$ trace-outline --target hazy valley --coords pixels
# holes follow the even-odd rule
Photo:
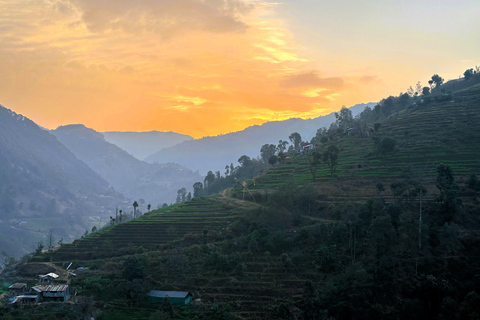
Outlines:
[[[40,268],[61,273],[81,302],[64,308],[31,306],[20,309],[1,309],[13,318],[42,319],[43,307],[60,319],[81,319],[88,316],[103,319],[340,319],[475,319],[480,311],[479,251],[480,207],[480,72],[445,84],[439,75],[432,76],[432,86],[418,91],[387,97],[377,104],[362,107],[357,112],[344,108],[332,115],[310,120],[294,119],[251,127],[237,133],[180,142],[147,158],[151,163],[141,161],[106,140],[103,135],[82,125],[61,126],[50,134],[27,119],[2,107],[0,117],[2,177],[2,216],[10,223],[4,230],[19,229],[13,222],[28,218],[45,219],[70,216],[78,218],[69,227],[73,235],[95,216],[100,216],[100,204],[110,217],[105,227],[92,230],[76,240],[47,251],[37,250],[18,263],[10,260],[2,275],[5,283],[34,281],[35,271]],[[176,306],[165,300],[158,304],[148,302],[147,295],[152,289],[191,293],[195,301],[188,306]],[[161,194],[174,204],[157,209],[154,198]],[[141,198],[145,200],[139,208],[141,213],[131,219],[132,202]],[[66,269],[71,263],[73,268],[84,268],[68,279]],[[36,210],[23,208],[30,198],[36,200]],[[127,217],[115,211],[119,200]],[[52,197],[56,208],[43,209]],[[145,210],[146,203],[152,203],[151,210]]]

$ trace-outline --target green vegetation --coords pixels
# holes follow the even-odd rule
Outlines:
[[[289,152],[283,140],[276,146],[265,144],[260,150],[261,158],[239,157],[239,166],[227,165],[224,174],[209,172],[204,181],[194,184],[194,199],[187,201],[184,190],[179,190],[180,203],[149,212],[134,220],[99,230],[42,257],[58,266],[89,267],[70,281],[80,297],[92,297],[91,313],[100,319],[476,319],[480,313],[479,260],[480,201],[478,197],[480,164],[480,86],[469,80],[470,86],[459,85],[454,91],[451,84],[434,75],[428,96],[419,96],[418,91],[384,99],[373,109],[367,109],[354,119],[344,108],[338,113],[337,120],[330,128],[320,128],[312,142],[304,142],[295,134],[289,135],[292,145]],[[151,289],[162,290],[191,291],[198,300],[186,307],[149,304],[145,296]],[[275,167],[269,160],[276,155]]]

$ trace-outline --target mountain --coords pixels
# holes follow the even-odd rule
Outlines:
[[[115,145],[106,141],[103,134],[81,125],[69,125],[59,127],[51,133],[77,157],[84,162],[106,180],[116,189],[131,199],[143,199],[146,203],[150,203],[155,207],[164,203],[171,203],[175,201],[177,190],[183,187],[190,189],[195,182],[203,180],[201,176],[184,167],[173,163],[157,164],[152,164],[141,161]]]
[[[267,143],[277,145],[279,140],[288,140],[289,135],[294,132],[298,132],[304,140],[309,140],[314,137],[318,128],[327,127],[335,120],[334,112],[328,115],[306,120],[294,118],[283,121],[275,121],[249,127],[241,131],[212,137],[207,137],[197,140],[185,141],[177,145],[159,151],[144,159],[146,162],[154,163],[175,162],[200,173],[205,174],[210,170],[223,172],[225,165],[236,164],[239,157],[245,155],[252,157],[257,157],[260,153],[260,149],[262,145]],[[376,103],[368,103],[356,105],[350,108],[354,116],[361,112],[367,106],[373,107]]]
[[[142,132],[127,132],[111,131],[102,133],[106,141],[112,143],[126,151],[138,159],[142,160],[156,152],[164,148],[170,147],[185,141],[193,140],[193,137],[186,135],[173,132],[162,132],[158,131]]]
[[[174,318],[190,319],[477,319],[480,312],[480,278],[480,237],[480,148],[480,83],[450,92],[441,92],[441,87],[421,97],[398,96],[381,102],[379,107],[350,123],[349,132],[333,127],[324,134],[321,144],[309,154],[289,153],[290,159],[256,177],[237,183],[223,192],[152,211],[133,221],[118,223],[38,257],[33,263],[9,267],[9,274],[20,274],[46,261],[65,267],[73,260],[72,268],[84,267],[71,282],[82,296],[91,297],[92,301],[85,301],[86,316],[100,315],[106,318],[164,319],[172,317],[165,313],[167,302],[156,308],[146,304],[145,294],[152,290],[168,290],[190,292],[196,301],[188,306],[173,306]],[[23,307],[24,316],[50,310],[60,319],[69,319],[56,309],[31,304]],[[338,157],[330,157],[314,171],[316,151],[331,153],[335,150]],[[14,283],[13,279],[3,278],[3,282]]]
[[[18,256],[35,248],[39,240],[46,244],[46,237],[52,228],[57,242],[61,237],[66,241],[71,240],[83,233],[90,225],[89,217],[106,215],[101,206],[108,206],[115,201],[116,192],[110,188],[107,182],[77,158],[51,134],[27,118],[0,105],[0,220],[0,250],[5,250],[7,254]]]

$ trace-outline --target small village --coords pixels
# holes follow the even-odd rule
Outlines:
[[[55,303],[60,304],[64,303],[71,304],[83,304],[86,297],[78,296],[76,288],[70,285],[71,279],[76,277],[78,273],[89,269],[86,267],[79,267],[75,269],[71,269],[72,263],[64,270],[52,264],[43,264],[43,266],[47,265],[52,268],[56,268],[55,272],[51,272],[44,274],[39,274],[34,278],[30,278],[26,277],[21,280],[25,282],[16,282],[8,286],[8,294],[4,293],[0,298],[2,304],[13,309],[23,308],[36,306],[47,303]],[[151,290],[146,297],[146,302],[154,304],[162,304],[167,298],[171,305],[182,306],[189,304],[193,301],[193,293],[186,291],[169,291]],[[89,319],[94,320],[94,316]]]

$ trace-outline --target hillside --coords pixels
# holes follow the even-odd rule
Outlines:
[[[185,186],[190,188],[197,181],[202,180],[201,176],[184,167],[173,163],[151,164],[139,160],[113,144],[106,141],[102,134],[82,125],[69,125],[60,127],[52,132],[57,138],[64,145],[79,159],[84,162],[101,176],[126,197],[134,200],[144,199],[146,203],[150,203],[155,207],[164,203],[171,203],[175,201],[177,190]]]
[[[194,139],[190,136],[173,132],[161,132],[157,131],[143,132],[130,132],[110,131],[108,132],[102,132],[105,140],[119,147],[140,160],[142,160],[158,151],[175,145],[185,141],[193,140]]]
[[[291,119],[283,121],[276,121],[268,122],[260,126],[255,126],[249,127],[241,131],[212,137],[206,137],[198,140],[186,141],[172,147],[161,150],[145,158],[145,161],[152,163],[156,162],[160,163],[173,162],[180,164],[194,171],[198,170],[201,174],[205,174],[210,170],[223,172],[226,165],[235,164],[242,155],[246,155],[250,157],[256,157],[259,153],[261,146],[266,143],[270,143],[277,144],[279,140],[288,140],[288,136],[294,132],[298,132],[305,140],[314,137],[318,129],[324,127],[328,127],[335,119],[334,112],[328,115],[306,120],[300,119]],[[374,103],[354,105],[351,109],[353,114],[358,114],[367,106],[373,107]]]
[[[354,119],[345,115],[319,137],[316,149],[306,154],[291,152],[286,159],[253,179],[237,182],[234,187],[215,194],[149,212],[131,221],[112,220],[110,226],[50,252],[30,258],[33,262],[50,261],[63,269],[73,261],[73,268],[88,267],[70,281],[78,291],[78,297],[93,297],[84,315],[104,319],[293,319],[476,319],[480,313],[480,237],[480,149],[480,85],[472,83],[451,92],[433,91],[431,95],[416,97],[390,97],[381,101],[379,106]],[[161,290],[191,291],[196,301],[188,307],[149,304],[145,295],[152,289]],[[35,308],[18,311],[18,316],[34,315]],[[312,170],[316,156],[320,159],[314,180]],[[28,263],[9,268],[21,271]],[[4,281],[13,281],[5,275]]]
[[[17,257],[36,248],[39,241],[46,243],[47,235],[52,228],[55,239],[54,246],[61,237],[66,241],[70,241],[81,235],[90,224],[88,217],[106,215],[100,210],[101,205],[110,205],[118,200],[116,192],[108,188],[108,183],[86,165],[80,161],[52,135],[39,127],[32,121],[1,106],[0,107],[0,216],[1,222],[0,250]]]

